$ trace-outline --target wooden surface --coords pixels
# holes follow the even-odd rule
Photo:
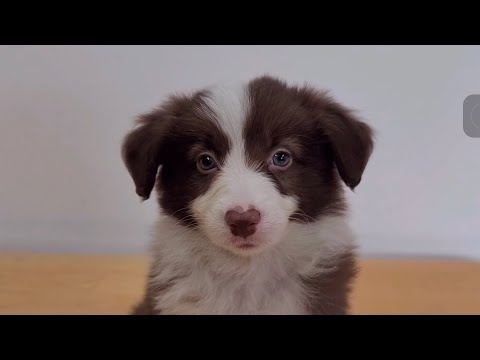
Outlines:
[[[105,256],[39,255],[0,255],[0,314],[126,314],[142,294],[147,268],[147,261],[145,257],[133,256]],[[357,314],[480,314],[480,262],[446,261],[364,260],[361,264],[360,271],[352,296],[352,313]]]

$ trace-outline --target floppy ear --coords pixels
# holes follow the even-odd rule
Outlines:
[[[128,134],[125,138],[122,145],[122,158],[134,182],[136,189],[136,193],[144,200],[148,199],[155,184],[158,169],[162,162],[162,145],[166,135],[168,125],[170,121],[166,115],[161,111],[156,111],[142,116],[138,120],[139,126]]]
[[[334,160],[340,176],[345,183],[352,191],[360,182],[374,146],[374,130],[368,125],[357,118],[352,111],[337,102],[324,91],[322,92],[310,87],[304,87],[299,92],[302,99],[302,103],[312,115],[315,120],[322,138],[326,137],[332,149]]]
[[[374,130],[368,125],[355,117],[351,110],[328,98],[324,110],[325,110],[322,121],[323,130],[328,138],[333,151],[336,165],[340,176],[347,186],[353,191],[356,186],[360,183],[374,146]]]

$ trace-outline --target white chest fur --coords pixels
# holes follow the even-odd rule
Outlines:
[[[353,248],[353,237],[343,218],[339,217],[328,217],[314,224],[291,224],[286,236],[281,242],[274,247],[252,257],[240,257],[218,248],[197,232],[175,224],[175,222],[167,218],[162,219],[157,227],[157,235],[153,244],[153,274],[150,281],[152,286],[162,288],[154,300],[155,308],[165,314],[306,314],[307,296],[301,277],[320,276],[334,267],[336,255]]]

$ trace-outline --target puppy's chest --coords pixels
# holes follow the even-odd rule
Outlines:
[[[294,272],[289,274],[280,275],[267,269],[227,275],[220,275],[213,273],[206,268],[192,273],[188,276],[178,279],[157,297],[156,308],[164,314],[306,314],[304,290],[301,282]]]

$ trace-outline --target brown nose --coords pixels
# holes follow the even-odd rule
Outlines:
[[[226,213],[225,220],[227,224],[230,228],[232,235],[238,236],[246,238],[248,236],[253,234],[256,230],[256,226],[259,222],[261,217],[259,211],[252,209],[241,213],[235,210],[231,210]]]

